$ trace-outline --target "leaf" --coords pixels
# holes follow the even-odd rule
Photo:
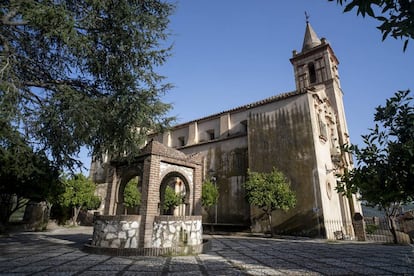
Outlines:
[[[407,38],[404,42],[403,51],[405,52],[407,48],[409,40]]]
[[[345,6],[344,11],[344,12],[348,12],[352,10],[357,4],[356,1],[354,1],[349,4]]]

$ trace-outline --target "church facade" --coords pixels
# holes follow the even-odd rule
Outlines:
[[[203,221],[219,225],[243,225],[251,227],[252,231],[262,232],[267,230],[266,216],[258,209],[249,205],[245,197],[243,186],[246,179],[248,169],[258,172],[269,172],[274,168],[281,170],[291,182],[291,188],[296,192],[297,206],[287,212],[277,211],[272,215],[274,233],[319,237],[334,238],[334,232],[341,231],[349,236],[353,236],[352,218],[355,213],[362,213],[360,205],[355,196],[348,198],[342,196],[335,190],[338,174],[352,167],[352,157],[347,153],[340,150],[340,145],[349,143],[349,139],[338,69],[339,62],[328,41],[319,38],[308,22],[301,52],[294,51],[290,60],[294,70],[296,90],[199,119],[178,125],[166,132],[152,135],[148,138],[170,148],[174,148],[189,156],[198,155],[202,161],[202,177],[213,179],[219,190],[219,200],[217,205],[204,212]],[[100,164],[92,163],[91,174],[95,180],[101,178],[104,185],[107,177],[97,176]],[[108,191],[102,191],[104,197],[110,197]]]

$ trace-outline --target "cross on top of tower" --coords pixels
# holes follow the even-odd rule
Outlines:
[[[306,22],[308,25],[309,21],[310,15],[305,11],[305,16]]]

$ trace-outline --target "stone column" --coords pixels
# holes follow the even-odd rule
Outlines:
[[[201,217],[202,211],[201,197],[202,189],[202,169],[201,165],[198,165],[194,167],[193,181],[194,201],[192,202],[193,206],[192,209],[192,213],[189,215],[200,215]]]
[[[144,166],[142,184],[142,194],[140,212],[142,216],[140,231],[140,236],[139,247],[151,247],[151,243],[154,219],[159,214],[160,194],[159,196],[160,170],[160,157],[155,155],[151,155],[150,157],[146,158],[144,162]]]

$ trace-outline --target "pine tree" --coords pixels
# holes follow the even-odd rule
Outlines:
[[[165,115],[171,106],[163,103],[160,98],[171,87],[155,70],[165,62],[170,52],[170,47],[164,45],[168,35],[168,22],[174,6],[160,0],[121,0],[107,1],[85,0],[74,1],[70,0],[54,1],[17,0],[1,2],[0,7],[0,124],[7,123],[27,138],[33,148],[45,150],[57,166],[73,168],[76,164],[75,158],[81,147],[86,146],[98,159],[104,152],[117,153],[133,153],[137,151],[148,131],[156,131],[168,125],[170,119]]]

